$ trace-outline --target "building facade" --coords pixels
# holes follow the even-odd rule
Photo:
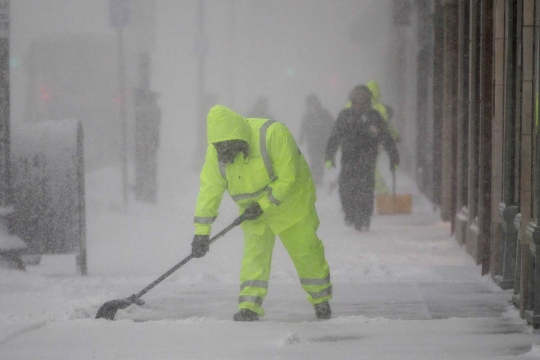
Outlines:
[[[453,234],[480,266],[483,274],[489,274],[502,289],[513,289],[512,301],[526,320],[535,327],[540,326],[540,266],[536,267],[536,259],[540,259],[540,168],[539,133],[540,61],[540,0],[434,0],[429,2],[414,1],[417,21],[423,22],[427,39],[418,39],[425,45],[418,57],[418,94],[425,97],[422,91],[432,93],[430,110],[417,118],[418,125],[428,123],[433,129],[433,143],[439,143],[426,150],[418,143],[418,154],[430,153],[433,160],[429,167],[421,168],[426,159],[417,158],[417,180],[420,188],[440,207],[442,220],[451,221]],[[424,16],[427,10],[432,16]]]

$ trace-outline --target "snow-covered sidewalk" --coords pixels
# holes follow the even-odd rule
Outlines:
[[[449,226],[439,221],[438,215],[416,194],[414,215],[374,217],[370,233],[361,233],[344,226],[337,194],[321,193],[317,204],[321,221],[319,235],[324,241],[334,287],[333,320],[315,322],[313,310],[306,301],[291,262],[280,242],[276,241],[269,293],[264,303],[267,314],[259,323],[234,323],[231,318],[236,309],[242,241],[238,228],[213,245],[208,255],[201,259],[192,261],[143,297],[147,304],[118,312],[116,321],[93,320],[97,310],[105,301],[125,297],[139,291],[190,252],[192,206],[196,193],[173,196],[160,208],[133,206],[126,212],[89,206],[89,277],[75,276],[74,258],[68,255],[44,257],[40,265],[28,269],[27,273],[0,269],[0,359],[347,359],[447,359],[540,358],[540,339],[508,303],[512,291],[501,291],[489,278],[480,276],[480,269],[449,234]],[[215,228],[216,232],[237,216],[233,205],[225,200],[224,208]],[[180,210],[168,206],[174,203],[188,204]]]

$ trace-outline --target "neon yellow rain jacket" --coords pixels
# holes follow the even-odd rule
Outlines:
[[[375,80],[370,80],[366,85],[372,94],[372,108],[380,113],[383,118],[387,124],[394,140],[396,140],[399,138],[399,134],[389,121],[388,111],[385,105],[380,102],[381,97],[381,93],[379,85]]]
[[[211,225],[217,216],[224,191],[228,190],[230,195],[240,208],[240,213],[257,201],[265,213],[259,218],[252,221],[246,221],[241,225],[244,231],[262,235],[267,224],[274,234],[278,234],[307,216],[314,207],[316,196],[315,189],[309,168],[304,157],[300,152],[294,139],[289,130],[282,124],[268,119],[244,118],[224,106],[218,105],[210,109],[207,119],[207,127],[208,145],[205,163],[200,176],[201,183],[195,213],[196,234],[209,235],[211,231]],[[228,140],[243,140],[249,143],[249,156],[245,159],[243,153],[238,154],[233,163],[227,164],[219,163],[216,150],[212,143]]]
[[[371,92],[372,94],[372,108],[380,113],[384,120],[388,123],[389,119],[388,113],[386,107],[380,102],[381,96],[380,88],[377,82],[373,80],[370,80],[366,85]]]

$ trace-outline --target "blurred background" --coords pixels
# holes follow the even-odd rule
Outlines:
[[[1,121],[11,130],[10,147],[4,147],[0,159],[11,159],[11,176],[0,176],[12,183],[0,185],[0,207],[9,231],[23,239],[30,253],[78,253],[79,272],[86,273],[86,248],[89,253],[90,267],[102,273],[131,272],[147,257],[152,270],[162,269],[161,259],[173,261],[190,236],[199,176],[206,149],[206,114],[213,105],[222,104],[247,117],[268,117],[287,125],[297,140],[301,137],[302,118],[307,112],[306,97],[314,93],[334,120],[347,105],[349,92],[356,86],[374,80],[380,85],[381,102],[393,111],[389,121],[399,135],[401,189],[416,193],[415,204],[431,211],[434,207],[417,191],[416,184],[437,205],[436,179],[433,170],[438,152],[435,129],[438,123],[432,120],[438,101],[432,101],[433,25],[428,16],[436,6],[430,1],[380,0],[158,0],[0,0],[0,31],[6,22],[10,31],[1,38],[0,65],[10,91],[0,90],[0,102],[9,100]],[[332,193],[338,173],[326,171],[318,190],[319,197]],[[390,187],[387,155],[380,157],[386,184]],[[122,253],[122,261],[110,262],[101,252]],[[237,213],[233,204],[226,198],[221,211]],[[299,147],[310,161],[305,142]],[[148,237],[162,246],[148,245]]]
[[[158,109],[153,115],[156,135],[159,139],[158,164],[159,181],[164,187],[160,191],[167,191],[167,182],[177,182],[182,168],[199,169],[203,159],[205,117],[208,107],[220,103],[248,117],[262,97],[266,102],[270,116],[286,124],[297,136],[307,94],[316,93],[324,106],[335,116],[346,105],[349,91],[355,86],[373,79],[379,81],[384,102],[392,104],[396,112],[395,122],[414,117],[414,107],[401,103],[398,91],[415,93],[413,89],[397,86],[396,78],[400,65],[407,74],[407,63],[395,64],[396,45],[391,0],[342,0],[337,2],[322,0],[269,1],[247,0],[187,0],[133,0],[129,1],[89,0],[18,0],[11,3],[11,59],[12,123],[50,119],[70,118],[82,121],[85,129],[86,168],[92,170],[121,161],[121,116],[126,120],[128,163],[133,163],[136,150],[136,108],[146,101],[154,102]],[[410,128],[410,136],[403,134],[403,148],[414,141],[414,120],[407,127],[400,125],[400,129]],[[416,52],[415,41],[406,51]],[[125,71],[125,80],[119,75],[121,65]]]

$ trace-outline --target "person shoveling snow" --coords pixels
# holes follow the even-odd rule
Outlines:
[[[314,306],[317,319],[330,319],[331,311],[328,301],[332,296],[329,267],[325,257],[323,243],[317,236],[319,221],[315,206],[315,186],[307,163],[289,130],[283,124],[267,119],[247,119],[220,104],[210,110],[207,119],[208,146],[205,163],[200,177],[201,182],[194,219],[196,230],[192,245],[193,257],[202,257],[208,252],[211,225],[217,217],[223,194],[227,190],[247,219],[241,224],[244,231],[244,252],[240,277],[241,287],[238,306],[239,310],[232,318],[236,321],[255,321],[265,313],[262,304],[268,290],[272,255],[276,234],[280,237],[296,268],[303,288],[307,293],[307,299]]]

